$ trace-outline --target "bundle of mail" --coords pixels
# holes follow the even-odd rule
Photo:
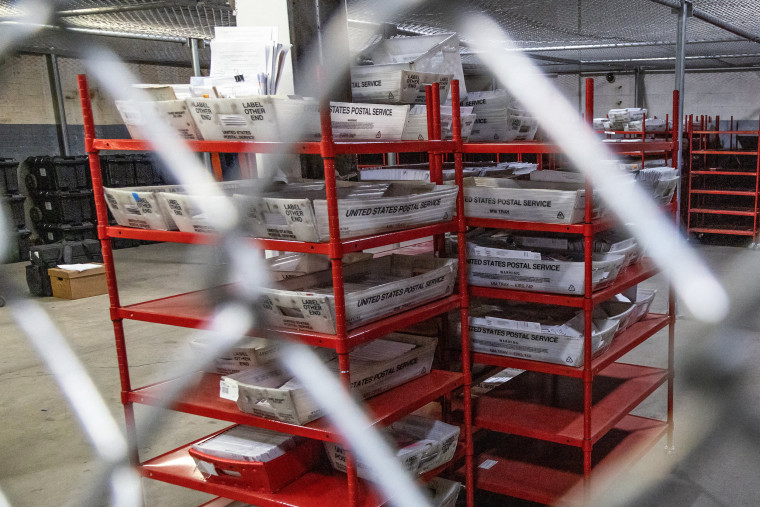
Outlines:
[[[482,142],[532,141],[537,130],[537,121],[503,90],[490,91],[469,93],[459,104],[463,107],[471,107],[476,119],[469,139],[473,142]]]

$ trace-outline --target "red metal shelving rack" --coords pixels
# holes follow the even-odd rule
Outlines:
[[[757,130],[734,130],[734,120],[731,116],[728,130],[720,130],[720,117],[715,117],[715,130],[708,130],[712,119],[704,116],[699,117],[696,129],[694,123],[694,115],[689,115],[687,129],[689,149],[688,167],[688,194],[685,200],[687,232],[699,234],[716,234],[751,237],[752,241],[756,243],[760,234],[758,219],[758,191],[760,187],[760,142],[754,150],[736,150],[735,136],[754,136],[760,138],[760,124]],[[727,157],[750,159],[754,157],[753,169],[749,169],[739,161],[740,169],[723,168],[719,165],[726,162]],[[728,149],[720,149],[709,146],[709,136],[729,135]]]
[[[477,455],[475,472],[477,489],[552,505],[574,489],[586,490],[592,479],[592,472],[604,467],[612,461],[642,450],[642,444],[652,444],[663,435],[668,434],[668,444],[672,445],[673,389],[673,356],[675,313],[673,293],[669,294],[668,315],[650,314],[617,337],[608,348],[595,357],[591,353],[592,311],[595,305],[654,275],[657,270],[645,260],[624,270],[612,286],[596,291],[591,290],[591,257],[594,233],[612,226],[612,220],[593,220],[592,215],[592,190],[587,182],[584,223],[571,226],[467,218],[470,226],[571,233],[583,235],[585,258],[585,294],[574,296],[469,286],[470,296],[517,300],[581,308],[584,312],[584,365],[576,367],[474,352],[473,359],[477,363],[528,370],[501,387],[475,400],[473,420],[476,428],[511,434]],[[615,362],[665,327],[669,327],[667,368],[652,368]],[[663,421],[631,416],[629,411],[667,382],[667,420]],[[536,146],[530,143],[463,144],[463,153],[535,153]],[[676,161],[677,142],[641,140],[635,147],[643,153],[665,151]],[[593,114],[593,81],[587,80],[586,115],[590,124]],[[618,153],[628,153],[630,143],[609,144]],[[674,95],[674,131],[678,131],[677,91]],[[541,145],[539,153],[551,152],[556,147]]]
[[[193,328],[204,327],[212,306],[204,290],[126,306],[120,303],[110,238],[125,238],[197,244],[213,244],[218,238],[212,234],[197,234],[172,231],[153,231],[108,226],[99,155],[101,150],[151,150],[151,143],[140,140],[107,140],[95,138],[95,127],[86,76],[78,77],[85,132],[85,146],[90,162],[98,223],[98,236],[102,244],[128,437],[134,464],[143,476],[229,498],[265,506],[381,505],[382,501],[364,481],[358,480],[354,458],[347,452],[348,473],[344,475],[327,468],[309,473],[275,494],[261,494],[242,488],[219,485],[204,481],[186,450],[189,444],[142,463],[137,453],[133,404],[154,405],[160,403],[161,395],[176,379],[133,389],[130,377],[123,320],[128,319]],[[426,152],[430,155],[431,181],[440,182],[442,154],[462,145],[458,107],[454,108],[454,140],[441,141],[439,91],[429,86],[431,140],[422,142],[392,142],[346,143],[333,141],[329,108],[321,106],[322,140],[318,143],[278,143],[191,141],[186,144],[193,151],[260,153],[284,152],[322,155],[324,163],[330,239],[326,244],[251,238],[261,249],[328,254],[331,261],[337,322],[336,335],[276,330],[279,335],[309,344],[333,348],[337,351],[342,381],[347,385],[349,378],[348,354],[352,347],[390,332],[458,308],[462,322],[467,322],[468,295],[466,291],[349,331],[345,327],[345,306],[341,259],[345,253],[451,232],[459,236],[459,244],[464,245],[466,228],[462,188],[461,153],[455,155],[459,192],[456,203],[457,217],[449,222],[360,238],[340,239],[334,161],[336,155],[395,152]],[[372,423],[380,425],[387,424],[461,387],[469,407],[470,389],[469,350],[463,350],[464,366],[461,373],[438,370],[365,401]],[[241,413],[234,404],[217,396],[219,375],[198,374],[198,383],[172,404],[172,410],[248,425],[263,427],[320,440],[337,440],[339,436],[326,421],[320,419],[302,427]],[[465,458],[465,467],[472,471],[473,455],[470,417],[465,417],[458,456]],[[464,249],[460,247],[458,279],[461,287],[466,287],[466,264]],[[467,485],[468,506],[473,506],[472,473],[468,473]],[[452,83],[452,97],[458,105],[458,81]],[[463,326],[464,337],[467,341],[467,327]],[[224,503],[223,498],[210,502]]]

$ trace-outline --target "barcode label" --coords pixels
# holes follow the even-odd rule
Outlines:
[[[226,115],[220,114],[219,117],[220,123],[225,127],[245,127],[247,124],[245,118],[239,115]]]
[[[52,206],[51,202],[45,202],[45,209],[51,211],[52,211]]]

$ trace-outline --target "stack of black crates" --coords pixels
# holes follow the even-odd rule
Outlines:
[[[27,159],[26,164],[28,171],[25,177],[25,183],[33,205],[29,212],[30,217],[41,240],[48,245],[65,241],[97,240],[95,227],[96,221],[92,189],[87,158],[83,156],[60,157],[38,156]]]
[[[42,241],[49,244],[65,241],[80,241],[90,239],[97,239],[96,227],[97,223],[87,156],[56,157],[40,156],[27,158],[28,173],[25,179],[26,186],[34,204],[30,211],[30,216]],[[165,184],[164,172],[156,169],[151,158],[144,154],[129,154],[102,156],[101,163],[104,186],[111,188],[158,185]],[[112,244],[115,249],[139,246],[139,240],[123,239],[113,239]],[[116,224],[108,212],[110,225]]]
[[[11,246],[8,253],[7,262],[17,262],[28,258],[30,230],[26,226],[24,205],[25,197],[20,195],[18,177],[18,163],[15,159],[0,158],[0,202],[0,206],[5,206],[5,210],[8,216],[6,224],[0,224],[0,227],[7,227],[12,231]]]

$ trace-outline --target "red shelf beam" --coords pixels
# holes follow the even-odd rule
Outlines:
[[[580,491],[584,482],[582,453],[580,449],[516,436],[504,436],[499,442],[476,457],[476,484],[478,488],[499,494],[550,505],[562,504],[585,505],[584,496]],[[610,432],[594,446],[592,454],[593,474],[591,478],[591,487],[605,489],[612,486],[611,481],[619,477],[609,477],[606,472],[621,471],[616,468],[636,460],[665,435],[668,426],[664,422],[628,415]]]
[[[592,361],[591,373],[595,375],[630,351],[669,325],[669,316],[659,314],[648,314],[644,319],[634,324],[619,335],[615,337],[610,346],[597,355]],[[575,378],[582,378],[584,374],[584,367],[571,367],[564,365],[482,353],[473,353],[473,359],[475,363],[496,366],[503,368],[512,368]]]
[[[716,195],[721,195],[744,196],[753,197],[757,194],[751,191],[733,190],[720,190],[698,189],[692,189],[691,192],[693,194]]]
[[[339,435],[324,417],[304,425],[297,425],[271,419],[259,417],[240,411],[236,403],[219,397],[219,384],[221,375],[206,373],[198,373],[180,399],[176,400],[169,408],[177,411],[230,422],[264,428],[286,433],[324,441],[340,441]],[[463,386],[463,378],[461,373],[433,370],[428,374],[412,380],[384,393],[364,400],[364,406],[372,424],[384,426]],[[125,393],[123,402],[132,402],[146,405],[163,406],[166,392],[182,379],[174,379],[169,381],[154,384]]]
[[[464,143],[461,151],[465,154],[543,154],[560,153],[562,150],[556,145],[534,141],[525,141],[521,142],[501,143]],[[649,141],[634,140],[622,142],[603,142],[604,145],[617,153],[624,154],[631,153],[671,151],[673,146],[672,141]]]
[[[339,339],[336,335],[305,331],[297,331],[282,329],[270,329],[250,332],[252,336],[277,336],[299,341],[306,344],[336,349],[340,353],[345,353],[357,345],[420,322],[459,307],[460,298],[457,294],[425,304],[410,310],[389,316],[377,321],[349,331],[346,339]],[[116,309],[115,313],[120,318],[189,328],[202,329],[208,324],[214,302],[213,289],[207,289],[130,305]]]
[[[583,380],[534,372],[525,372],[475,400],[475,411],[474,424],[478,427],[495,431],[579,447],[584,445]],[[667,380],[668,372],[664,370],[629,364],[613,363],[594,378],[590,417],[592,426],[590,438],[592,443],[596,443],[619,421]]]
[[[344,253],[357,252],[390,244],[404,242],[450,232],[454,232],[456,228],[456,222],[450,221],[406,230],[371,235],[364,237],[344,239],[341,242]],[[218,238],[215,234],[195,233],[190,233],[175,231],[166,231],[148,230],[123,227],[110,226],[105,228],[107,236],[111,238],[122,238],[192,244],[214,244],[218,242]],[[295,241],[260,238],[250,238],[260,249],[305,253],[330,254],[330,243],[314,243]]]
[[[471,296],[487,298],[504,299],[582,308],[584,304],[584,295],[575,296],[560,294],[553,294],[538,292],[475,286],[470,285],[469,290]],[[651,261],[643,258],[641,261],[622,270],[614,282],[608,287],[595,291],[592,296],[592,300],[595,304],[604,301],[625,290],[651,277],[657,273],[657,269]]]
[[[756,177],[757,174],[753,172],[743,171],[722,171],[718,170],[714,171],[710,170],[698,170],[694,171],[690,171],[692,175],[712,175],[735,176],[745,176]]]
[[[693,208],[688,211],[692,213],[714,214],[736,216],[745,216],[752,217],[758,213],[750,209],[721,209],[699,208]]]
[[[187,147],[195,152],[261,153],[321,154],[321,142],[296,142],[292,143],[282,142],[228,141],[185,141]],[[368,154],[394,152],[398,153],[421,152],[437,153],[442,152],[451,152],[456,148],[453,141],[432,140],[430,141],[345,142],[333,142],[333,154]],[[115,150],[126,151],[151,151],[156,148],[154,143],[145,140],[125,139],[94,139],[92,146],[94,150],[105,151]]]
[[[753,230],[733,229],[708,228],[698,227],[692,227],[688,229],[690,233],[691,232],[713,234],[740,235],[738,236],[754,236],[755,234]]]
[[[487,218],[467,217],[466,222],[469,227],[476,227],[506,229],[564,233],[583,234],[588,230],[588,224],[583,223],[577,224],[558,224],[509,220],[491,219]],[[590,232],[594,234],[615,227],[618,223],[613,217],[604,217],[594,220],[590,226]]]
[[[690,154],[697,155],[721,155],[754,156],[758,155],[756,151],[748,151],[726,150],[692,150]]]

